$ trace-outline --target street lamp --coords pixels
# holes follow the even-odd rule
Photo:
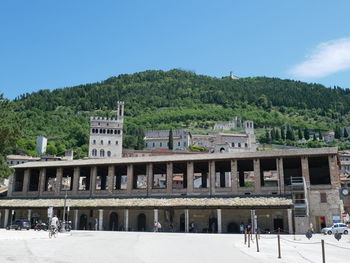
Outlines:
[[[63,190],[65,190],[64,206],[63,215],[62,221],[61,232],[66,232],[65,226],[66,222],[65,218],[66,214],[66,207],[67,193],[69,186],[69,182],[68,177],[65,177],[62,181]]]

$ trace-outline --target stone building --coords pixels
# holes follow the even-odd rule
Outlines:
[[[150,150],[159,149],[168,149],[169,135],[170,130],[150,130],[145,132],[144,143],[145,148]],[[183,129],[178,129],[180,130],[173,130],[173,150],[186,151],[189,145],[190,147],[191,144],[191,134]]]
[[[90,127],[89,150],[89,158],[122,158],[122,142],[124,114],[124,101],[118,101],[117,105],[117,116],[112,118],[100,117],[90,117]]]
[[[240,117],[237,116],[232,120],[224,122],[216,122],[213,129],[216,130],[221,130],[225,131],[234,129],[241,128],[242,126],[242,121]]]
[[[54,213],[62,218],[65,192],[68,195],[67,204],[70,208],[69,220],[72,220],[74,229],[92,229],[97,219],[99,230],[152,231],[154,221],[160,221],[164,231],[189,232],[191,222],[197,227],[191,231],[200,232],[238,232],[238,225],[251,223],[251,209],[255,210],[257,217],[257,227],[266,232],[280,229],[285,232],[305,233],[311,221],[318,232],[325,225],[330,225],[334,217],[341,213],[339,194],[340,185],[337,148],[310,149],[235,153],[197,154],[101,159],[91,159],[55,162],[29,162],[14,166],[16,172],[10,179],[8,197],[0,200],[0,226],[6,226],[11,219],[27,218],[33,221],[40,219],[47,220],[47,207],[54,206]],[[68,191],[63,190],[62,182],[68,182]]]
[[[340,153],[339,151],[340,167],[340,175],[341,191],[341,195],[344,205],[344,212],[345,212],[350,214],[350,151],[341,151]]]
[[[257,145],[256,138],[254,130],[254,125],[253,121],[244,121],[243,126],[245,133],[238,133],[234,134],[230,133],[211,133],[207,135],[192,135],[192,139],[193,145],[201,146],[209,149],[210,152],[253,152],[257,150]]]

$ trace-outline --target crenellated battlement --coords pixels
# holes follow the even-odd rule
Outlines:
[[[118,118],[112,117],[101,117],[97,116],[95,117],[91,116],[90,119],[90,121],[98,120],[99,121],[119,121]]]

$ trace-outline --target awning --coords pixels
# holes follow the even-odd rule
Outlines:
[[[284,197],[242,197],[222,198],[218,198],[212,197],[214,198],[105,198],[83,199],[67,199],[66,204],[72,208],[128,208],[139,207],[143,208],[152,207],[171,207],[178,208],[182,207],[195,208],[208,208],[212,207],[231,208],[290,208],[294,205],[291,199]],[[56,207],[63,207],[64,203],[64,198],[59,199],[6,199],[0,200],[0,208],[46,208],[51,206]]]

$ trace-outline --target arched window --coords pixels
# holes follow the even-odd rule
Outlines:
[[[109,139],[108,144],[111,145],[111,141]]]
[[[96,140],[93,140],[93,144],[96,144]]]
[[[235,147],[235,143],[233,141],[232,143],[232,147]]]
[[[114,134],[117,134],[117,130],[114,130]]]
[[[160,147],[162,147],[162,142],[160,142]]]
[[[107,134],[111,133],[110,132],[109,128],[108,130],[107,128]]]
[[[102,146],[103,144],[103,140],[102,139],[100,143],[101,143]]]
[[[97,151],[98,150],[94,149],[92,151],[92,156],[97,156]]]
[[[241,143],[238,143],[238,147],[241,147]]]
[[[103,132],[103,129],[100,129],[100,134],[104,133]]]
[[[105,153],[103,149],[101,149],[100,152],[100,157],[104,157],[105,155]]]
[[[245,144],[245,148],[248,148],[248,144],[246,142]]]
[[[111,157],[111,152],[109,151],[107,151],[107,156],[110,157]]]
[[[118,145],[118,141],[116,141],[116,145]]]

